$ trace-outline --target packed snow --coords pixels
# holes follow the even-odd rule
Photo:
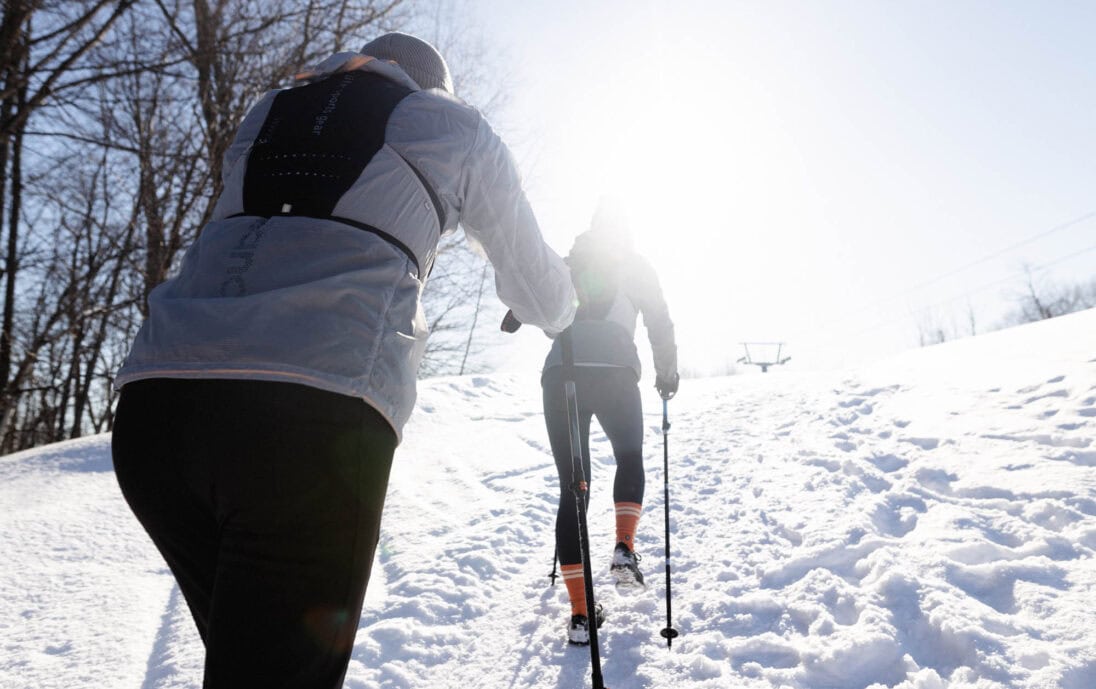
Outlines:
[[[858,369],[807,373],[788,366],[734,377],[685,380],[669,409],[673,625],[681,634],[669,650],[658,632],[666,626],[661,403],[644,380],[648,483],[638,542],[650,589],[624,595],[613,589],[607,569],[613,543],[610,486],[613,464],[607,440],[595,427],[590,523],[597,594],[609,615],[600,637],[605,684],[612,688],[1031,688],[1090,689],[1096,678],[1096,309],[1070,316],[902,354]],[[396,460],[377,560],[345,686],[354,688],[501,687],[567,689],[591,686],[589,650],[564,641],[569,608],[562,583],[551,587],[553,521],[558,487],[541,416],[538,372],[426,380]],[[0,688],[200,688],[202,647],[173,578],[125,506],[112,475],[108,436],[97,436],[0,457]]]

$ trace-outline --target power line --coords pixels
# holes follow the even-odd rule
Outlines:
[[[1033,243],[1096,217],[1096,211],[1092,211],[1000,249],[968,263],[888,296],[849,311],[833,319],[830,326],[823,326],[822,331],[832,330],[840,322],[844,322],[866,312],[873,310],[932,285],[996,258],[1016,249]],[[1014,279],[1017,275],[1012,275],[943,302],[946,303],[976,293],[1005,280]],[[1078,255],[1090,252],[1091,248],[1047,263],[1036,268],[1045,268]],[[797,339],[811,330],[805,330],[796,335]]]
[[[955,301],[964,297],[968,297],[1003,282],[1015,280],[1028,273],[1026,271],[1018,272],[984,285],[960,295],[924,307],[925,309],[936,308]],[[1027,269],[1032,272],[1048,268],[1052,266],[1082,255],[1096,251],[1096,244],[1086,248],[1058,258],[1040,265]]]
[[[1043,232],[1006,247],[953,270],[910,288],[907,293],[921,289],[971,268],[998,257],[1020,247],[1028,245],[1046,237],[1095,217],[1096,211],[1093,211]]]
[[[1017,272],[1000,278],[958,295],[923,307],[919,310],[925,311],[943,306],[973,295],[1005,282],[1014,280],[1023,276],[1026,272]],[[1033,271],[1045,269],[1068,260],[1096,251],[1096,244],[1029,269]],[[880,321],[843,336],[856,336],[875,331],[903,320],[909,317],[908,314],[903,316]]]

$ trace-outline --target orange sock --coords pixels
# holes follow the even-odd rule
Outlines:
[[[570,598],[572,611],[572,615],[587,615],[587,606],[585,592],[585,584],[583,570],[583,566],[580,562],[579,564],[561,565],[562,576]]]
[[[624,543],[630,550],[634,550],[634,539],[642,507],[641,503],[629,502],[616,502],[615,506],[616,528],[616,539],[618,543]]]

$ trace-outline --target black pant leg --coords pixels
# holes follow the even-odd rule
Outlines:
[[[205,689],[236,687],[335,689],[341,685],[350,656],[379,531],[379,525],[396,436],[379,414],[360,400],[295,385],[236,381],[163,381],[164,386],[188,389],[204,400],[203,413],[185,432],[205,442],[179,463],[205,469],[173,498],[177,503],[196,502],[193,485],[209,485],[211,516],[217,525],[216,567],[207,608]],[[188,539],[176,522],[159,516],[150,501],[141,500],[142,521],[168,561],[177,560],[174,543]],[[178,567],[180,586],[191,574],[183,567]]]
[[[200,423],[200,401],[161,381],[149,380],[126,385],[120,394],[112,436],[112,454],[116,478],[126,501],[164,558],[176,579],[203,641],[207,638],[210,604],[216,575],[220,528],[215,518],[210,492],[201,490],[206,454],[201,448],[204,439],[194,431]]]
[[[542,381],[542,391],[546,426],[559,480],[560,495],[556,523],[556,545],[560,563],[565,565],[581,563],[577,509],[577,502],[574,492],[574,471],[570,441],[569,423],[561,369],[553,368],[546,372]],[[583,471],[589,488],[591,477],[590,453],[588,440],[592,413],[583,406],[583,396],[579,394],[579,430]],[[585,497],[588,503],[589,489]]]
[[[630,368],[599,368],[596,375],[598,383],[592,387],[595,414],[612,447],[616,464],[613,492],[614,502],[627,502],[642,503],[645,489],[645,476],[643,460],[643,427],[641,398],[635,374]]]
[[[253,447],[239,450],[241,458],[219,477],[233,510],[225,515],[217,584],[211,611],[212,625],[206,665],[206,689],[246,686],[335,689],[340,686],[349,661],[376,546],[396,437],[381,416],[362,402],[308,392],[251,421],[258,432],[251,440]]]
[[[643,431],[641,398],[635,373],[630,368],[602,366],[575,367],[575,378],[578,400],[583,466],[588,485],[592,485],[589,433],[592,416],[596,416],[612,446],[616,463],[613,492],[614,502],[629,502],[642,503],[645,489],[645,476],[642,452]],[[556,525],[557,550],[561,564],[576,564],[582,561],[578,544],[578,524],[575,499],[572,490],[573,476],[562,368],[552,367],[545,372],[542,379],[544,410],[549,439],[560,481],[560,496]]]

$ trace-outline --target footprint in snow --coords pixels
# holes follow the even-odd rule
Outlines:
[[[745,645],[741,652],[731,651],[730,656],[732,666],[747,676],[759,676],[764,668],[793,668],[799,665],[801,661],[799,651],[792,647],[765,641],[764,643],[756,642]]]
[[[957,531],[970,530],[977,531],[982,538],[994,544],[1012,549],[1019,548],[1028,542],[1028,538],[1014,533],[1014,529],[1009,521],[1002,521],[987,515],[978,515],[956,519],[952,523]]]
[[[963,591],[970,596],[1003,614],[1013,614],[1019,611],[1015,593],[1015,584],[1019,580],[1060,590],[1067,590],[1066,573],[1061,567],[1041,564],[1028,564],[1009,562],[998,562],[980,565],[966,566],[953,565],[947,568],[945,577],[949,583]]]
[[[925,513],[927,509],[926,503],[921,498],[910,495],[891,494],[886,497],[873,511],[871,516],[873,523],[882,535],[898,538],[904,537],[916,528],[918,521],[917,515]]]
[[[761,588],[768,589],[784,588],[798,581],[812,571],[819,568],[827,569],[847,581],[859,583],[867,574],[869,570],[856,567],[859,562],[888,543],[878,539],[870,539],[857,543],[831,545],[807,554],[793,558],[777,567],[763,573],[760,582]]]
[[[1025,516],[1029,521],[1055,533],[1059,533],[1065,529],[1083,520],[1086,516],[1065,504],[1056,500],[1039,500],[1025,507]]]
[[[1096,517],[1096,501],[1090,498],[1078,496],[1073,496],[1065,499],[1065,502],[1072,508],[1090,517]]]
[[[1024,402],[1024,404],[1030,404],[1044,399],[1053,398],[1063,398],[1069,396],[1069,391],[1064,389],[1059,389],[1043,394],[1037,395],[1027,398]]]
[[[882,471],[888,473],[894,472],[904,468],[909,464],[909,461],[896,456],[892,454],[869,456],[868,461]]]
[[[891,489],[892,483],[859,465],[850,461],[843,465],[844,473],[849,476],[856,478],[873,493],[881,493]]]
[[[836,472],[841,468],[841,464],[837,461],[820,458],[814,458],[806,460],[805,464],[813,466],[817,466],[825,469],[830,472]]]
[[[1066,669],[1062,674],[1058,686],[1062,689],[1089,689],[1096,685],[1096,660],[1085,662],[1080,665]],[[1094,359],[1091,363],[1096,363]]]
[[[958,481],[958,476],[943,469],[921,468],[915,474],[915,478],[921,485],[930,490],[941,493],[947,494],[951,494],[951,483]]]
[[[924,450],[934,450],[939,446],[940,442],[939,438],[917,437],[906,437],[899,439],[903,442],[906,442],[914,445]]]
[[[546,442],[539,439],[540,438],[526,437],[522,437],[522,440],[529,446],[539,452],[543,452],[551,454],[550,448]]]

